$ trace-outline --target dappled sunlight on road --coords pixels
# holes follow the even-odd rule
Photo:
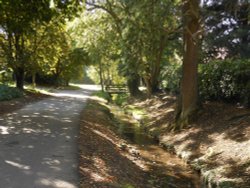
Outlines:
[[[1,183],[0,187],[25,188],[32,187],[42,188],[46,187],[57,188],[76,188],[78,183],[77,158],[77,147],[78,129],[80,117],[80,113],[83,108],[88,97],[92,91],[79,89],[81,90],[72,90],[68,91],[64,90],[58,90],[51,94],[57,97],[50,97],[35,103],[26,106],[22,109],[4,115],[0,117],[0,151],[0,171]]]
[[[100,91],[101,90],[101,86],[99,85],[94,85],[80,84],[71,84],[72,86],[76,86],[81,88],[81,89],[93,91]]]
[[[48,178],[44,179],[40,179],[37,184],[42,185],[44,187],[62,188],[76,188],[75,185],[72,184],[68,182],[58,179],[55,179]]]

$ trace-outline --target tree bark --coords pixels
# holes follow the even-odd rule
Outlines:
[[[16,69],[15,72],[16,86],[18,89],[23,90],[24,88],[24,72],[25,74],[24,68],[19,67],[19,68]]]
[[[137,73],[136,75],[132,75],[134,76],[130,75],[130,76],[127,80],[127,83],[130,95],[134,97],[136,97],[140,96],[142,92],[139,90],[140,82],[140,77]]]
[[[15,33],[14,40],[15,40],[14,44],[15,48],[15,59],[16,67],[14,71],[15,71],[16,83],[16,87],[21,90],[25,89],[24,88],[25,69],[24,66],[25,59],[24,58],[24,37],[17,33]]]
[[[32,72],[32,87],[35,88],[36,86],[36,73],[34,72]]]
[[[103,67],[101,62],[99,62],[99,75],[101,87],[101,90],[104,91],[104,84],[103,71]]]
[[[183,36],[184,46],[183,69],[183,73],[181,83],[181,92],[179,100],[176,111],[176,125],[175,129],[181,129],[190,122],[194,118],[198,108],[198,88],[197,79],[198,75],[197,71],[198,63],[198,47],[199,41],[198,43],[199,33],[199,0],[183,0],[183,15],[184,29]]]

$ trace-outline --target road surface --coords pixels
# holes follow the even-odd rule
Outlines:
[[[12,113],[0,117],[0,188],[77,188],[79,181],[78,171],[77,146],[77,142],[80,114],[86,102],[87,98],[90,94],[91,90],[82,89],[74,91],[61,91],[53,94],[57,97],[51,97],[35,103],[28,105],[21,109]]]

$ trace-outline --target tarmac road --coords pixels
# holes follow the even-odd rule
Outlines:
[[[77,151],[78,153],[77,140],[79,127],[80,113],[84,107],[87,99],[91,92],[90,90],[83,89],[72,91],[62,91],[55,93],[56,97],[50,97],[41,101],[28,105],[21,109],[12,113],[0,117],[0,188],[77,188],[79,181]]]

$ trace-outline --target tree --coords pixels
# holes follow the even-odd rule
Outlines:
[[[11,0],[5,1],[0,1],[0,9],[1,13],[0,18],[0,26],[3,34],[2,35],[1,46],[4,51],[7,62],[9,66],[13,69],[15,76],[16,81],[16,85],[19,89],[23,90],[23,84],[26,65],[30,60],[30,54],[26,47],[27,43],[27,36],[31,33],[35,32],[33,24],[49,21],[53,13],[49,6],[51,2],[48,0],[28,3],[23,0],[17,0],[15,1]]]
[[[88,11],[81,14],[79,18],[76,18],[73,22],[69,23],[69,29],[71,37],[74,38],[75,47],[81,48],[88,54],[89,62],[96,67],[97,71],[99,75],[99,81],[102,86],[102,89],[104,89],[104,84],[113,81],[118,81],[110,78],[119,77],[116,71],[112,71],[117,65],[119,53],[117,47],[117,34],[114,30],[113,22],[110,21],[109,15],[105,12],[101,10],[95,10],[94,12]]]
[[[8,66],[11,67],[14,73],[16,82],[16,87],[22,90],[23,88],[25,74],[29,66],[34,59],[32,56],[34,50],[30,48],[30,36],[36,36],[37,32],[37,26],[45,25],[54,17],[58,17],[62,15],[76,15],[71,11],[76,10],[76,8],[79,4],[79,0],[72,1],[50,0],[36,1],[32,0],[28,4],[26,0],[7,0],[3,1],[0,1],[0,23],[1,37],[0,44],[7,62]]]
[[[203,11],[204,23],[206,31],[205,33],[205,37],[203,42],[204,56],[209,59],[219,58],[250,58],[250,36],[249,11],[250,4],[248,0],[236,0],[232,1],[220,0],[215,1],[213,0],[209,1],[204,1]]]
[[[183,41],[184,45],[183,64],[183,71],[181,85],[181,90],[179,102],[176,112],[176,117],[177,123],[175,129],[181,129],[183,126],[188,124],[196,114],[198,107],[198,83],[197,85],[198,78],[197,74],[198,60],[199,38],[200,33],[199,14],[199,0],[183,0]]]
[[[163,60],[164,53],[166,49],[168,39],[174,37],[172,36],[178,28],[178,11],[177,6],[179,2],[175,1],[164,0],[156,1],[149,0],[129,1],[109,0],[104,2],[100,1],[85,1],[92,11],[94,9],[99,9],[103,10],[109,14],[115,24],[116,29],[119,36],[119,40],[120,44],[118,48],[121,50],[121,61],[120,72],[127,77],[127,81],[130,92],[131,95],[135,96],[141,93],[138,88],[141,79],[143,79],[146,84],[148,93],[149,96],[159,89],[159,77]]]

